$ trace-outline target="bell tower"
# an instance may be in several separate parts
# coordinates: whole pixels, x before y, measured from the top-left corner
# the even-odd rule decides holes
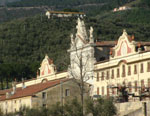
[[[70,49],[68,51],[70,54],[70,65],[68,69],[70,76],[77,79],[84,78],[84,82],[85,81],[91,84],[93,83],[94,69],[94,64],[96,61],[94,57],[94,48],[95,44],[94,43],[93,33],[93,29],[91,26],[88,32],[87,31],[83,19],[78,18],[77,22],[77,26],[76,27],[77,31],[75,35],[71,34],[71,40]],[[88,36],[89,34],[89,38]]]

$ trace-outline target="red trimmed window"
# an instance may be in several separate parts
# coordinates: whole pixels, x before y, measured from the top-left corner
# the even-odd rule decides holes
[[[122,77],[123,77],[127,76],[125,74],[125,65],[122,65]]]
[[[150,62],[147,62],[147,72],[150,72]]]
[[[97,95],[99,95],[99,87],[97,87]]]
[[[140,72],[143,73],[144,71],[143,63],[141,63],[141,68]]]
[[[109,77],[109,71],[107,71],[107,77],[106,77],[108,81]]]
[[[111,78],[114,79],[114,70],[112,68],[112,73]]]
[[[135,81],[135,92],[137,92],[137,81]]]
[[[101,72],[101,80],[104,80],[104,72]]]
[[[113,87],[112,89],[112,93],[114,96],[115,92],[115,89]]]
[[[99,72],[97,72],[97,81],[99,81]]]
[[[128,66],[128,75],[131,75],[131,66]]]
[[[117,77],[120,77],[120,71],[118,67],[117,72]]]
[[[134,74],[137,74],[137,65],[134,65]]]
[[[109,88],[107,86],[107,97],[109,97]]]
[[[148,87],[150,87],[150,79],[148,79]]]
[[[145,87],[144,82],[144,80],[141,80],[141,87],[144,88]]]
[[[104,87],[102,87],[102,95],[104,95]]]
[[[130,92],[132,92],[132,88],[130,87],[132,87],[131,82],[128,83],[129,91]]]

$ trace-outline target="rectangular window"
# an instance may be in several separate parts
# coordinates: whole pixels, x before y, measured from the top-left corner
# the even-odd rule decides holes
[[[46,108],[46,104],[43,104],[43,107]]]
[[[117,96],[119,93],[118,88],[117,90]],[[117,82],[117,86],[119,89],[119,84]]]
[[[144,71],[143,63],[141,63],[141,68],[140,72],[143,73]]]
[[[144,80],[141,80],[141,86],[142,88],[145,87],[144,82]]]
[[[129,90],[129,92],[132,92],[132,86],[130,81],[128,84]]]
[[[108,81],[109,77],[109,71],[107,71],[107,77],[106,77]]]
[[[125,74],[125,65],[122,65],[122,77],[123,77],[127,76]]]
[[[112,73],[111,78],[114,79],[114,70],[112,68]]]
[[[97,72],[97,81],[99,81],[99,72]]]
[[[131,66],[128,66],[128,75],[131,75]]]
[[[66,89],[65,92],[65,96],[70,96],[70,89]]]
[[[112,93],[114,96],[115,92],[115,89],[113,87],[112,89]]]
[[[117,72],[117,77],[120,77],[120,71],[118,67]]]
[[[147,62],[147,72],[150,72],[150,62]]]
[[[109,97],[109,88],[107,86],[107,97]]]
[[[97,87],[97,95],[99,95],[99,87]]]
[[[42,92],[42,99],[46,99],[46,92]]]
[[[137,74],[137,65],[134,65],[134,74]]]
[[[102,72],[101,75],[101,77],[102,75],[101,80],[104,80],[104,72]]]
[[[141,80],[141,92],[145,92],[145,89],[144,80]]]
[[[137,92],[137,81],[135,81],[135,92]]]
[[[104,95],[104,87],[102,87],[102,95]]]
[[[150,87],[150,79],[148,79],[148,87]]]

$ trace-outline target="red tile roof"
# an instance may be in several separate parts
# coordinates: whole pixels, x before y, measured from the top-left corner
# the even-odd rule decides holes
[[[100,42],[96,42],[96,46],[115,46],[116,42],[114,41],[98,41]]]
[[[0,90],[0,95],[4,95],[6,92],[10,92],[12,90],[10,89],[6,89],[4,90]]]
[[[82,15],[86,13],[80,12],[70,12],[58,11],[48,11],[49,13],[56,14],[82,14]]]
[[[27,87],[23,89],[21,88],[17,88],[15,94],[12,95],[8,98],[6,98],[6,94],[1,97],[0,96],[0,101],[13,99],[29,96],[31,96],[41,91],[46,89],[57,85],[60,84],[61,81],[65,82],[66,81],[71,80],[69,79],[58,79],[60,80],[50,81],[49,81],[45,83],[41,83],[29,86],[27,86]],[[10,89],[10,90],[5,92],[11,92],[9,91],[11,90],[12,92],[12,89]]]
[[[96,46],[108,46],[112,47],[116,45],[116,41],[98,41],[100,42],[96,42]],[[137,46],[138,44],[139,43],[144,46],[150,46],[150,42],[143,42],[137,41]]]

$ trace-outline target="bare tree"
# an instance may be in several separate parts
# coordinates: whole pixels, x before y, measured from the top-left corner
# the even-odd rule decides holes
[[[88,38],[84,23],[81,19],[78,19],[78,21],[76,37],[74,38],[73,34],[71,34],[71,46],[70,50],[67,51],[70,52],[70,66],[68,67],[68,71],[70,75],[70,77],[74,78],[75,81],[79,87],[80,91],[81,100],[82,110],[82,116],[84,113],[84,108],[83,110],[84,100],[84,93],[86,92],[85,83],[87,83],[91,84],[90,80],[91,81],[92,81],[91,77],[93,77],[94,62],[95,62],[94,54],[94,50],[93,43],[94,45],[93,36],[93,29],[91,26],[90,31],[90,37]]]

